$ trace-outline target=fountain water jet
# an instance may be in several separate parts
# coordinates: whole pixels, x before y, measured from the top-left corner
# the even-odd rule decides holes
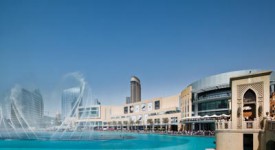
[[[89,99],[90,99],[90,91],[86,89],[89,89],[85,80],[82,74],[78,73],[79,72],[76,72],[68,74],[64,77],[72,77],[79,82],[80,91],[76,101],[73,106],[70,112],[65,118],[64,120],[58,128],[51,137],[52,139],[61,138],[66,134],[67,137],[65,138],[68,138],[67,134],[68,134],[67,130],[70,129],[68,130],[72,129],[72,133],[71,131],[69,137],[70,139],[74,138],[75,134],[76,133],[79,126],[79,123],[76,123],[75,120],[78,116],[77,112],[78,107],[83,105],[83,99],[85,99],[86,100],[84,108],[85,107],[87,107]],[[86,97],[84,98],[85,95],[83,94],[87,94],[89,97]],[[82,134],[81,132],[79,138],[81,138]],[[61,134],[57,134],[60,133],[61,131]]]
[[[62,122],[59,126],[52,128],[45,128],[41,131],[31,127],[33,126],[28,122],[29,116],[27,116],[27,120],[24,115],[25,114],[20,111],[24,109],[22,102],[18,101],[18,93],[20,93],[18,85],[12,89],[9,97],[10,107],[12,111],[8,112],[11,113],[13,110],[13,115],[18,121],[16,126],[15,122],[11,119],[10,121],[6,121],[2,118],[3,113],[1,113],[2,109],[0,109],[1,116],[0,117],[0,125],[4,125],[5,130],[6,132],[0,135],[1,139],[32,139],[43,140],[41,139],[48,140],[94,140],[101,139],[99,140],[106,139],[118,139],[122,137],[120,135],[109,137],[109,135],[105,137],[106,136],[99,135],[93,131],[95,124],[93,124],[87,119],[82,119],[90,116],[90,112],[85,109],[89,108],[91,103],[89,103],[92,98],[91,90],[88,85],[83,76],[83,75],[77,72],[72,73],[68,74],[63,78],[72,78],[77,81],[77,87],[79,87],[79,93],[74,103],[73,103],[70,111]],[[84,112],[80,113],[79,111],[80,108],[84,108]],[[85,131],[88,130],[88,132]]]

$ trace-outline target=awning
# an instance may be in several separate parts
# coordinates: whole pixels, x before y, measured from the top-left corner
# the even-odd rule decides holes
[[[221,116],[218,116],[215,114],[209,117],[214,118],[219,117]]]
[[[225,117],[230,117],[230,115],[223,114],[220,116]]]
[[[245,106],[244,108],[243,106],[243,110],[249,110],[253,109],[249,106]]]

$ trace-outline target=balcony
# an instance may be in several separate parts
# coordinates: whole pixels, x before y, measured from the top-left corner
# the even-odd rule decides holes
[[[218,122],[217,120],[215,124],[216,126],[216,130],[223,130],[232,129],[232,122],[230,121],[222,120],[218,120]],[[243,121],[242,124],[242,128],[240,129],[245,129],[249,130],[250,129],[260,129],[258,125],[258,121],[256,120],[252,121]],[[275,121],[274,123],[274,129],[275,127]]]
[[[257,124],[259,122],[257,121],[243,121],[242,124],[242,129],[260,129]]]
[[[218,120],[218,122],[217,120],[215,124],[216,126],[216,130],[219,130],[232,129],[232,122],[230,121],[222,120]]]

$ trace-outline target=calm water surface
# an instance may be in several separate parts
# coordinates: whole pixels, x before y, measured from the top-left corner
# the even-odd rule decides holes
[[[64,140],[54,140],[49,138],[50,134],[39,134],[39,140],[24,140],[8,139],[4,139],[0,140],[0,150],[13,150],[17,149],[24,150],[53,150],[61,149],[59,150],[70,149],[74,150],[91,149],[164,149],[198,150],[204,150],[207,148],[214,148],[215,146],[214,142],[216,138],[212,137],[202,137],[180,136],[161,135],[155,134],[138,134],[132,133],[110,132],[96,132],[92,133],[88,133],[74,134],[74,136],[68,135],[62,135],[65,137]],[[68,137],[72,137],[69,141]]]

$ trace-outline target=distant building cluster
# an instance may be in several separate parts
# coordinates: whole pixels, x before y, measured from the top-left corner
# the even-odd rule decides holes
[[[22,88],[16,96],[16,98],[11,101],[11,125],[17,128],[37,128],[41,127],[43,119],[44,108],[43,99],[41,94],[39,90],[35,90],[32,92]]]
[[[230,79],[237,76],[244,76],[262,72],[258,70],[244,70],[240,71],[236,71],[224,73],[207,77],[192,83],[184,89],[178,94],[168,97],[160,97],[141,101],[141,87],[140,80],[135,76],[131,78],[130,83],[131,85],[130,90],[131,96],[126,98],[126,102],[124,105],[116,106],[96,105],[85,108],[83,107],[79,107],[76,122],[82,125],[86,124],[93,128],[101,129],[105,128],[120,129],[124,129],[133,128],[142,130],[146,128],[152,129],[163,129],[166,125],[171,130],[177,131],[182,130],[196,131],[201,130],[215,130],[216,128],[215,124],[216,118],[225,118],[230,116],[231,112],[231,103],[230,99],[232,96],[232,87],[230,84]],[[249,110],[253,109],[256,106],[251,103],[244,106],[245,111],[243,113],[244,117],[253,119],[257,115]],[[274,74],[272,74],[270,82],[270,93],[274,92]],[[252,95],[248,91],[248,95]]]
[[[141,83],[139,78],[135,76],[131,77],[130,82],[130,96],[126,98],[126,104],[114,106],[103,105],[96,99],[95,103],[91,105],[83,105],[83,99],[80,87],[75,87],[63,90],[61,100],[61,113],[57,113],[55,118],[44,115],[44,107],[42,95],[39,90],[30,91],[23,88],[20,89],[15,99],[11,101],[10,118],[10,125],[16,127],[32,127],[37,128],[55,126],[61,125],[64,118],[73,118],[73,125],[78,125],[79,128],[100,129],[115,129],[156,130],[160,130],[164,129],[176,131],[192,131],[209,130],[213,131],[217,129],[216,120],[219,118],[227,118],[233,113],[232,106],[232,99],[236,86],[232,86],[232,80],[238,77],[252,78],[248,82],[254,82],[253,77],[262,72],[258,70],[244,70],[240,71],[236,71],[219,74],[207,77],[194,82],[189,85],[177,94],[167,97],[158,97],[146,100],[141,100]],[[242,116],[244,121],[252,121],[259,118],[259,113],[264,114],[265,109],[258,106],[263,105],[263,100],[254,99],[258,96],[253,89],[260,89],[264,86],[263,83],[268,83],[269,90],[266,92],[266,87],[261,91],[269,94],[270,116],[275,116],[275,76],[274,73],[270,75],[270,80],[265,82],[261,81],[251,84],[250,88],[246,88],[240,84],[237,88],[244,90],[243,100],[241,108],[233,111],[237,111],[239,116]],[[3,119],[3,112],[0,110],[0,119]]]

